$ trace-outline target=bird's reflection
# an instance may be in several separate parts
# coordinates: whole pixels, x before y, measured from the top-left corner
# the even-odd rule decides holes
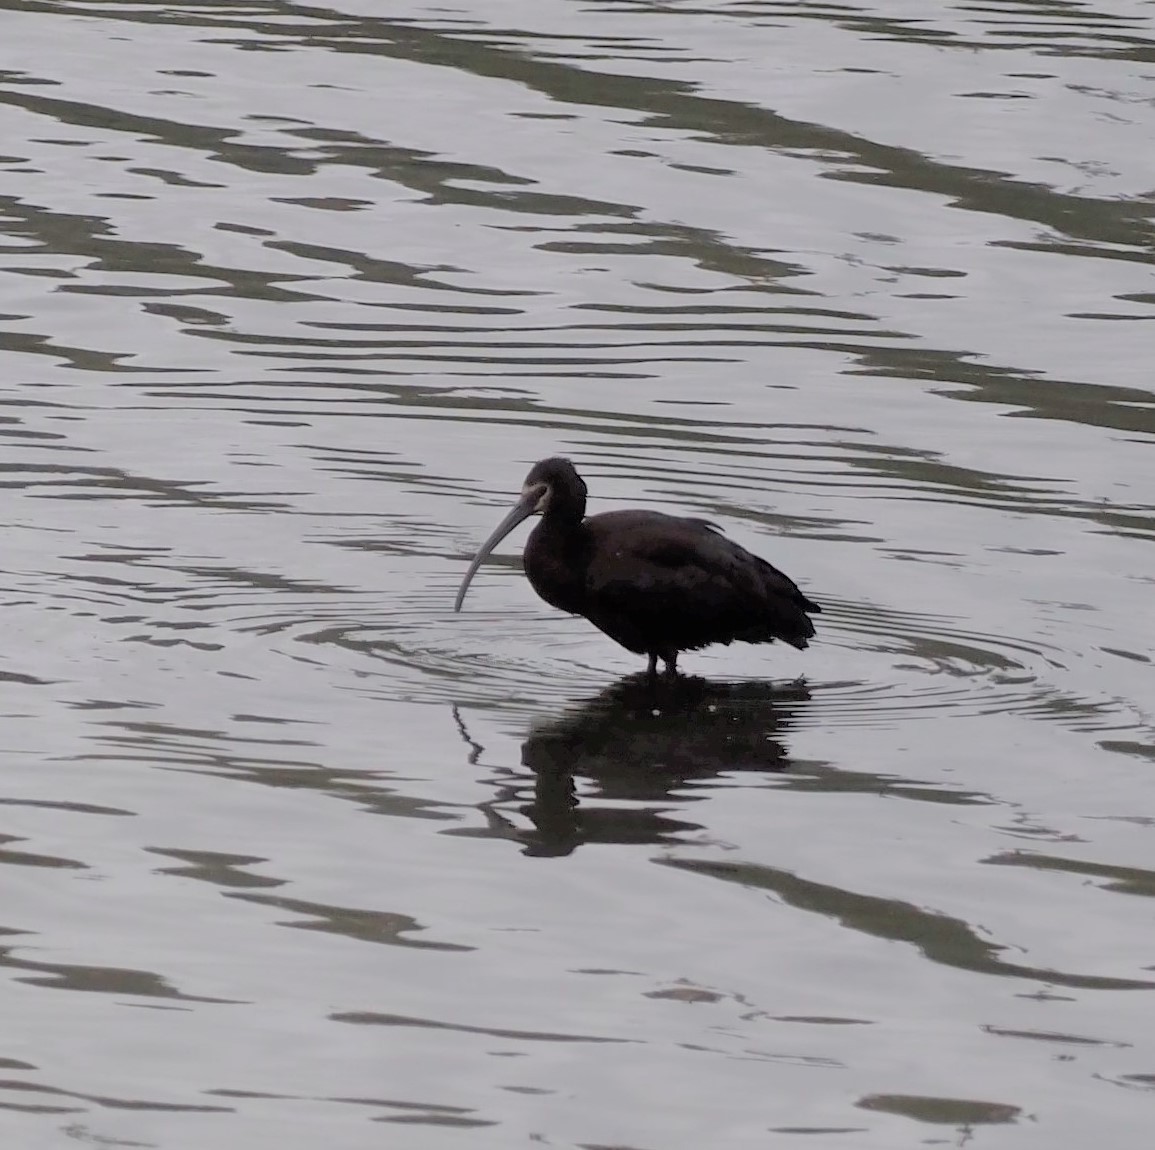
[[[503,818],[501,828],[493,824],[494,808],[490,807],[491,830],[524,841],[527,855],[554,856],[569,854],[583,843],[665,843],[702,826],[670,814],[670,804],[696,801],[706,796],[694,791],[704,782],[732,772],[780,772],[790,765],[783,737],[810,695],[802,681],[786,685],[757,682],[722,683],[687,677],[655,685],[644,675],[635,675],[615,683],[595,697],[553,719],[537,723],[522,744],[522,763],[534,773],[533,800],[518,807],[533,829],[514,828]],[[503,805],[525,793],[521,786],[506,789]]]

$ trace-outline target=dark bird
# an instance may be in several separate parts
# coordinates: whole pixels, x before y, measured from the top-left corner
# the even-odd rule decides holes
[[[453,609],[459,611],[470,583],[485,558],[518,524],[536,513],[543,517],[530,535],[524,551],[524,569],[536,593],[554,608],[583,616],[624,648],[649,657],[648,675],[655,676],[659,657],[673,678],[679,652],[734,642],[767,643],[778,639],[803,650],[816,631],[808,614],[821,611],[785,574],[726,538],[719,528],[707,521],[642,510],[611,511],[586,518],[587,486],[568,459],[551,457],[532,466],[516,504],[480,548],[462,580]]]

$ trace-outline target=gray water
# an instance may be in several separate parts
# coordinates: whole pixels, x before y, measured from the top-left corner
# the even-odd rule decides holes
[[[342,0],[341,5],[0,2],[3,724],[0,735],[0,1126],[4,1147],[284,1150],[592,1148],[1139,1148],[1155,1126],[1155,454],[1155,7],[1140,0],[836,3],[621,0]],[[639,659],[536,599],[518,568],[519,534],[480,573],[460,616],[450,606],[464,567],[539,457],[572,456],[589,481],[595,510],[638,505],[707,516],[791,574],[825,609],[812,650],[738,646],[685,656],[689,678],[658,707],[638,689]]]

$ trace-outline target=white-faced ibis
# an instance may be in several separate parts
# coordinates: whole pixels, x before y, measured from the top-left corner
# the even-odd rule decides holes
[[[470,582],[487,555],[520,523],[536,513],[543,517],[530,535],[524,551],[525,572],[536,593],[554,608],[583,616],[627,650],[648,656],[648,672],[653,677],[660,657],[673,677],[679,652],[734,642],[768,643],[778,639],[803,650],[816,631],[808,614],[821,611],[783,572],[724,537],[720,529],[708,521],[643,510],[610,511],[586,518],[587,487],[569,459],[548,458],[532,466],[517,503],[478,550],[461,583],[453,609],[460,609]]]

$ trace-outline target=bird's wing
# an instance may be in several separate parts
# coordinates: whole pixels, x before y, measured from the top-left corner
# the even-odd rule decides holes
[[[648,594],[673,582],[688,588],[704,581],[722,584],[737,592],[777,595],[808,609],[819,609],[808,601],[794,582],[780,570],[726,538],[718,526],[704,519],[673,517],[658,513],[625,511],[605,514],[586,520],[593,545],[586,585],[589,591],[635,588]]]
[[[586,582],[589,619],[628,646],[639,650],[638,642],[626,642],[624,636],[679,634],[686,648],[739,638],[760,642],[773,635],[801,647],[815,631],[806,613],[819,610],[786,575],[733,542],[702,520],[681,519],[653,513],[621,512],[587,519],[592,547]]]
[[[631,607],[648,612],[688,609],[705,595],[755,591],[757,584],[746,564],[736,561],[743,553],[706,521],[645,513],[628,522],[625,517],[631,513],[621,513],[621,519],[607,515],[591,521],[595,543],[587,575],[587,589],[591,595],[626,609]]]

